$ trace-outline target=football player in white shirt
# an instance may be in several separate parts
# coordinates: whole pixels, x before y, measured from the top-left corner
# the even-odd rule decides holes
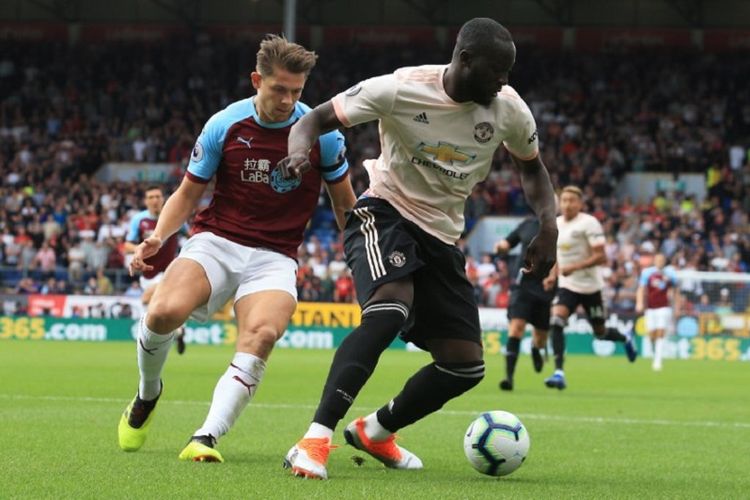
[[[634,362],[637,355],[631,334],[625,335],[613,328],[605,328],[605,311],[601,293],[605,283],[598,267],[606,263],[606,256],[604,251],[605,239],[602,227],[596,218],[583,212],[583,192],[577,186],[568,186],[562,189],[560,197],[560,207],[561,215],[557,219],[559,234],[557,245],[557,268],[559,280],[557,293],[553,302],[551,325],[551,335],[556,368],[554,374],[545,380],[546,387],[561,389],[567,387],[563,369],[565,346],[564,331],[568,318],[579,306],[583,306],[596,339],[623,342],[628,360]]]
[[[434,361],[411,376],[401,392],[376,412],[352,422],[344,430],[345,441],[395,469],[421,469],[421,459],[394,443],[394,432],[440,409],[445,403],[477,385],[485,375],[477,304],[464,270],[465,258],[455,244],[464,229],[463,207],[474,186],[488,175],[496,149],[504,144],[520,172],[527,200],[540,219],[540,231],[527,250],[526,270],[544,278],[554,264],[557,233],[554,194],[547,170],[539,159],[536,126],[528,106],[507,83],[516,52],[510,33],[493,19],[479,18],[467,22],[460,30],[450,65],[433,65],[399,69],[394,73],[365,80],[323,104],[301,119],[289,135],[289,156],[278,164],[292,178],[303,174],[309,167],[308,152],[315,138],[325,131],[379,119],[381,156],[365,162],[370,178],[370,188],[356,204],[344,230],[347,262],[352,270],[362,311],[362,324],[348,336],[336,352],[317,411],[305,436],[286,454],[285,463],[295,475],[319,479],[327,479],[327,462],[333,432],[374,370],[382,352],[402,333],[402,338],[430,352]]]

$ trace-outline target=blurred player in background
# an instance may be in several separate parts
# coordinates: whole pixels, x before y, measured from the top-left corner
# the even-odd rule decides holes
[[[525,331],[527,322],[533,326],[531,354],[534,370],[538,373],[542,371],[544,362],[541,351],[547,345],[551,304],[555,294],[556,273],[553,268],[548,276],[543,280],[523,271],[520,259],[516,259],[515,264],[511,271],[515,277],[510,289],[510,302],[508,307],[509,335],[506,347],[506,378],[499,383],[500,390],[513,391],[515,368],[520,349],[520,343]],[[524,220],[505,238],[495,245],[495,252],[504,255],[520,243],[521,247],[521,255],[525,255],[528,246],[539,231],[540,225],[537,217],[529,217]]]
[[[338,131],[313,137],[309,149],[310,170],[300,178],[286,179],[275,165],[287,155],[287,139],[291,126],[310,109],[298,101],[308,75],[317,60],[316,54],[275,35],[262,41],[251,81],[258,94],[231,104],[209,119],[196,143],[182,184],[166,203],[153,234],[137,247],[130,271],[151,271],[146,259],[157,252],[161,245],[182,226],[199,202],[211,178],[217,179],[210,205],[196,216],[190,238],[167,270],[141,322],[137,349],[140,378],[138,393],[123,414],[118,428],[120,448],[133,452],[142,446],[162,389],[161,374],[174,331],[190,316],[203,322],[232,298],[237,324],[236,354],[215,389],[207,418],[179,455],[180,460],[224,461],[215,446],[218,439],[228,431],[254,395],[266,369],[266,363],[275,344],[283,334],[296,307],[296,256],[306,225],[316,208],[323,180],[326,184],[339,227],[343,228],[345,213],[356,202],[349,178],[343,137]]]
[[[667,265],[666,256],[660,253],[654,256],[654,265],[643,270],[640,277],[636,301],[636,312],[640,314],[645,311],[646,328],[653,347],[653,356],[652,369],[659,372],[662,368],[663,340],[666,332],[672,327],[673,310],[670,306],[671,301],[676,313],[679,306],[679,296],[676,275],[673,268]]]
[[[563,389],[567,386],[563,370],[565,347],[564,329],[570,314],[574,313],[579,306],[583,306],[590,324],[597,339],[624,343],[626,354],[629,361],[635,361],[637,354],[631,333],[624,334],[615,329],[605,327],[606,315],[601,291],[605,285],[599,267],[607,262],[604,249],[605,241],[603,229],[599,221],[591,215],[582,212],[584,204],[583,193],[576,185],[563,188],[560,197],[560,215],[557,219],[559,234],[557,245],[557,263],[556,268],[559,279],[557,292],[553,302],[551,325],[552,343],[556,368],[554,374],[545,380],[546,387]]]
[[[164,206],[164,195],[162,187],[157,185],[151,185],[146,188],[144,194],[144,202],[146,209],[134,215],[130,222],[129,230],[126,237],[125,248],[126,253],[134,253],[138,245],[152,235],[157,223],[158,218]],[[166,240],[157,253],[144,261],[152,268],[143,271],[139,279],[140,286],[142,291],[141,299],[145,311],[157,285],[162,280],[165,271],[177,254],[178,238],[177,232]],[[183,354],[185,350],[184,333],[186,332],[182,324],[176,331],[175,336],[176,349],[179,354]]]
[[[345,252],[362,309],[362,324],[345,338],[335,354],[315,417],[304,437],[286,454],[285,464],[296,475],[320,479],[327,479],[327,463],[333,432],[378,364],[379,357],[398,335],[431,353],[433,361],[409,378],[401,393],[377,411],[351,422],[343,432],[347,442],[394,469],[422,469],[421,459],[393,442],[395,432],[440,409],[445,403],[477,385],[485,375],[478,311],[472,287],[465,274],[465,257],[455,245],[464,228],[463,208],[475,185],[487,178],[496,149],[504,144],[521,174],[527,200],[541,220],[541,227],[526,256],[528,270],[544,278],[554,264],[556,239],[554,192],[546,169],[540,159],[535,121],[527,105],[507,82],[517,52],[509,31],[490,18],[477,18],[466,23],[460,30],[450,65],[409,67],[359,83],[313,110],[295,126],[289,138],[290,157],[283,161],[292,176],[309,167],[308,151],[319,133],[379,119],[381,157],[364,162],[370,176],[370,187],[357,203],[345,231]]]

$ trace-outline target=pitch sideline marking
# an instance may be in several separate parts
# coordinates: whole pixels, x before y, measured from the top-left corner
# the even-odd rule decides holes
[[[605,417],[566,416],[528,413],[520,413],[519,417],[523,419],[581,423],[670,426],[683,427],[706,427],[710,428],[723,427],[730,427],[742,429],[750,429],[750,422],[685,421],[662,419],[615,418]],[[0,394],[0,399],[19,400],[60,401],[68,401],[98,403],[114,403],[126,405],[129,400],[115,398],[80,397],[70,396],[39,396],[8,394]],[[293,409],[316,410],[316,405],[268,403],[251,403],[250,407],[269,409]],[[190,400],[166,400],[161,404],[168,404],[192,406],[209,406],[209,402]],[[438,410],[440,414],[463,416],[475,416],[479,412],[464,410]],[[376,409],[356,406],[352,408],[362,411],[371,411]]]

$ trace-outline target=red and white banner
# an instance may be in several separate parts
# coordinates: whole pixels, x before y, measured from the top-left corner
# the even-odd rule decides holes
[[[47,316],[71,318],[131,318],[136,319],[140,317],[143,311],[143,307],[140,299],[131,297],[117,296],[61,295],[44,295],[37,294],[29,296],[29,316]]]

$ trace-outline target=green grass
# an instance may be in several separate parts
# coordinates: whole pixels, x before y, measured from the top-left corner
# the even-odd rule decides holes
[[[746,498],[750,493],[750,404],[747,363],[667,361],[663,373],[652,373],[648,361],[630,365],[622,358],[570,357],[567,371],[569,388],[563,392],[546,389],[526,358],[520,360],[515,393],[500,393],[496,386],[505,366],[500,355],[488,359],[488,375],[479,387],[451,403],[442,411],[402,431],[400,443],[418,454],[426,464],[423,471],[391,471],[369,458],[360,468],[353,463],[354,450],[344,444],[339,433],[335,440],[342,446],[331,454],[327,483],[294,478],[280,466],[282,457],[308,426],[333,352],[276,350],[256,398],[220,445],[226,464],[183,463],[176,456],[205,416],[213,387],[233,353],[225,347],[189,346],[185,357],[171,353],[164,376],[166,388],[147,442],[138,453],[123,453],[117,446],[116,427],[121,412],[134,392],[137,380],[134,345],[126,343],[73,343],[2,341],[0,349],[0,498],[313,498],[466,499],[491,498]],[[507,478],[494,479],[477,474],[463,457],[462,434],[478,411],[504,409],[520,415],[531,435],[531,452],[524,466]],[[348,417],[353,417],[382,405],[399,390],[404,380],[428,359],[424,354],[388,351]]]

